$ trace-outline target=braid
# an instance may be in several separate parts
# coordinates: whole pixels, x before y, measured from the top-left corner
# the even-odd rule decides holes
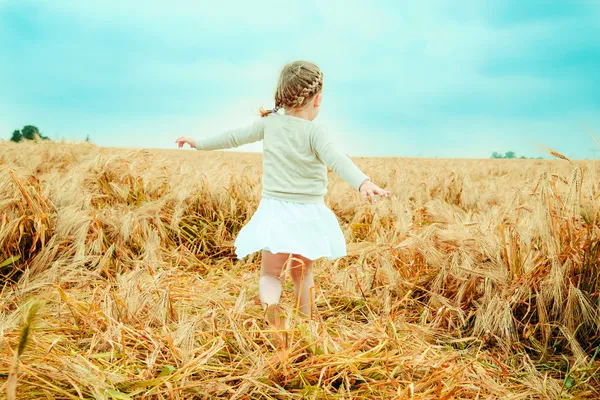
[[[275,102],[275,109],[284,108],[290,110],[301,108],[306,104],[308,100],[321,91],[323,84],[323,74],[315,64],[304,61],[297,61],[286,65],[281,72],[274,98]],[[271,110],[267,110],[261,109],[261,115],[264,116],[271,114]]]
[[[297,106],[302,106],[305,100],[311,97],[318,91],[322,85],[323,80],[322,79],[322,73],[320,73],[313,81],[300,92],[294,100],[294,104],[297,108]]]

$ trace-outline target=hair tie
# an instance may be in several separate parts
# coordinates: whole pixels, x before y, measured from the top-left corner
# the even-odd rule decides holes
[[[275,114],[278,112],[278,108],[276,107],[272,109],[272,113]]]

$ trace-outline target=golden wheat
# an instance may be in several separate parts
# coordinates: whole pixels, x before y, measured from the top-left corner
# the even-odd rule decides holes
[[[291,322],[288,360],[276,366],[269,365],[273,346],[257,296],[258,255],[235,261],[232,240],[260,202],[260,155],[183,151],[106,149],[87,144],[1,142],[0,147],[0,275],[3,280],[0,302],[0,377],[8,378],[16,358],[20,368],[0,390],[23,399],[52,398],[60,399],[307,398],[519,399],[598,398],[598,366],[596,348],[599,343],[600,205],[596,164],[573,161],[493,160],[356,159],[357,163],[379,184],[392,191],[392,200],[365,205],[346,184],[332,174],[327,202],[339,218],[349,245],[349,256],[331,263],[320,260],[316,269],[318,317],[308,322],[295,315],[292,286],[286,286],[283,305]],[[22,324],[30,300],[43,301],[42,318]],[[35,329],[26,336],[19,334],[32,325]]]

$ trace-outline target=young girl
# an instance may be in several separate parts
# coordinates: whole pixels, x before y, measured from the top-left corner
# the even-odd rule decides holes
[[[262,251],[262,262],[259,285],[259,296],[267,312],[267,321],[282,330],[285,323],[278,305],[280,299],[285,270],[289,265],[299,309],[308,316],[312,315],[312,289],[314,285],[312,266],[315,259],[326,257],[331,260],[346,255],[345,240],[335,215],[324,203],[324,196],[327,191],[327,165],[361,194],[363,199],[375,201],[377,195],[387,197],[390,193],[374,184],[358,167],[333,144],[324,128],[312,122],[319,113],[322,100],[323,74],[315,64],[303,61],[296,61],[284,66],[280,74],[275,95],[275,109],[269,110],[261,109],[261,117],[249,126],[228,131],[218,136],[197,140],[190,137],[180,137],[175,141],[180,149],[185,143],[199,150],[214,150],[231,148],[263,140],[263,158],[262,199],[257,210],[247,225],[240,231],[235,243],[237,257],[240,259],[256,251]],[[279,114],[278,109],[285,109],[285,115]]]

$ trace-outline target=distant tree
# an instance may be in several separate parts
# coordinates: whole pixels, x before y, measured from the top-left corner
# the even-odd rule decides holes
[[[30,140],[39,139],[44,140],[48,140],[49,138],[41,134],[39,130],[36,126],[27,125],[21,130],[23,137],[28,139]]]
[[[29,140],[34,140],[39,137],[40,137],[40,133],[38,128],[34,126],[28,125],[24,127],[21,131],[23,138]]]
[[[523,159],[527,159],[530,157],[522,156],[518,157],[516,153],[512,151],[508,151],[503,155],[497,152],[493,152],[491,156],[491,158],[496,159],[513,159],[518,158]]]
[[[91,140],[89,135],[89,133],[86,137],[85,141],[88,142],[92,141]]]
[[[41,134],[39,130],[36,126],[26,125],[20,130],[15,130],[11,139],[11,141],[16,142],[20,142],[23,140],[34,140],[38,139],[45,140],[49,140],[49,138]]]
[[[20,142],[22,139],[22,135],[20,131],[18,130],[14,130],[12,136],[10,140],[16,143]]]

